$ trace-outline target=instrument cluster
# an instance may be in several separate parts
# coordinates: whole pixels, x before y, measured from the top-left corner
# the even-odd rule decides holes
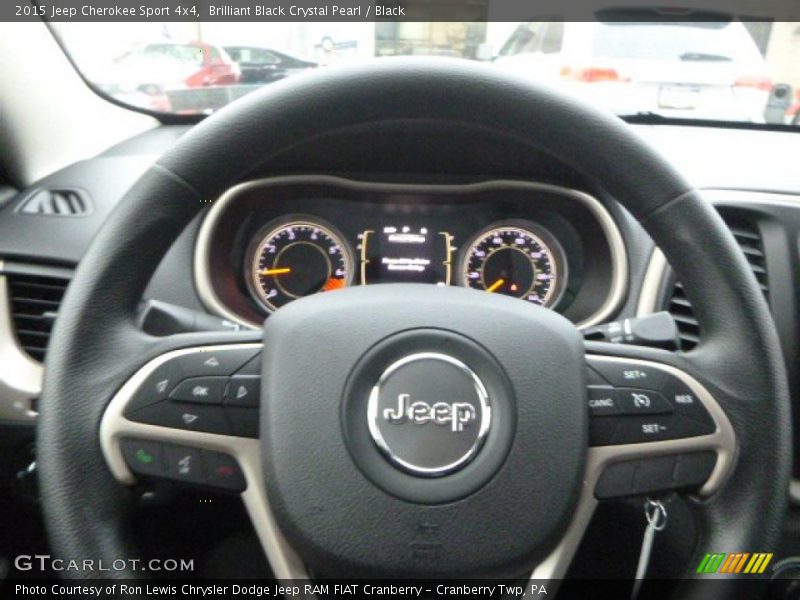
[[[298,298],[312,294],[338,290],[348,286],[387,283],[425,283],[439,285],[461,285],[486,292],[507,295],[545,306],[555,305],[566,285],[567,265],[563,249],[553,235],[533,222],[518,220],[493,224],[474,235],[460,253],[456,234],[425,225],[385,224],[358,233],[354,248],[341,231],[329,223],[309,215],[294,215],[271,222],[257,235],[247,257],[247,280],[253,296],[267,310],[272,311]]]
[[[322,176],[318,177],[287,177],[248,183],[232,189],[215,203],[200,229],[195,260],[197,287],[207,306],[215,312],[239,322],[255,326],[270,313],[299,298],[318,293],[331,293],[349,286],[406,283],[464,286],[485,293],[505,295],[561,312],[580,325],[597,319],[621,298],[620,284],[627,272],[619,231],[600,201],[580,192],[554,186],[521,182],[490,182],[463,185],[429,186],[366,183]]]

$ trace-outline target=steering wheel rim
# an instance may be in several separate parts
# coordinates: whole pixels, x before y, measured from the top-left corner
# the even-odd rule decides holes
[[[66,557],[98,557],[107,560],[132,555],[125,523],[126,493],[109,471],[101,451],[98,430],[110,398],[143,363],[168,349],[197,343],[194,336],[178,336],[168,341],[149,338],[134,326],[135,309],[151,277],[172,242],[204,205],[273,155],[324,134],[383,121],[433,119],[482,127],[539,147],[600,184],[642,224],[668,258],[682,282],[703,327],[704,341],[693,351],[682,355],[589,345],[605,354],[652,358],[681,367],[697,376],[721,404],[735,431],[739,455],[728,478],[712,497],[692,503],[700,526],[700,552],[721,549],[768,551],[777,542],[785,507],[790,468],[789,397],[779,343],[763,296],[723,221],[691,186],[618,119],[587,107],[551,89],[508,77],[484,66],[448,59],[389,59],[352,67],[332,69],[266,87],[203,121],[154,164],[131,189],[97,235],[78,268],[64,301],[50,341],[38,427],[37,450],[44,515],[55,555]],[[230,336],[203,336],[203,342],[230,341]],[[135,574],[120,570],[112,575],[129,578]],[[698,588],[690,581],[687,593]]]

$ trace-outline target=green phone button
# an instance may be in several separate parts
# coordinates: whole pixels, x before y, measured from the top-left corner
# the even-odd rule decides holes
[[[135,473],[146,475],[164,475],[165,471],[164,469],[163,450],[161,444],[156,442],[128,439],[123,439],[121,443],[122,452],[126,462],[130,469]]]

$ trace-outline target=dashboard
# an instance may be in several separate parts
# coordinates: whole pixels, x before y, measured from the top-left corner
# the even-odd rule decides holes
[[[331,286],[390,285],[396,281],[415,281],[429,285],[470,285],[482,293],[503,279],[493,293],[510,293],[526,274],[550,275],[545,288],[518,300],[548,306],[582,327],[668,310],[678,322],[683,350],[689,350],[703,332],[667,261],[643,229],[603,191],[602,182],[591,182],[536,153],[517,150],[518,162],[506,163],[502,149],[483,133],[478,137],[449,132],[432,141],[407,126],[401,131],[375,133],[375,137],[338,137],[272,160],[242,176],[243,183],[208,201],[208,208],[177,237],[142,298],[187,311],[195,318],[216,316],[244,327],[258,328],[277,305],[294,299],[267,297],[288,274],[304,277],[280,284],[296,298]],[[17,476],[33,461],[32,444],[49,330],[68,282],[95,234],[129,188],[188,128],[166,125],[45,177],[0,207],[0,471],[0,484],[25,491]],[[770,302],[787,359],[795,409],[800,405],[800,251],[800,193],[796,165],[800,136],[790,133],[660,125],[632,127],[706,195],[728,223]],[[33,214],[20,209],[34,190],[84,190],[92,201],[92,211],[73,217]],[[304,235],[315,243],[297,254],[277,253]],[[800,471],[796,465],[791,497],[800,504]],[[496,261],[504,255],[520,258],[524,247],[531,264]],[[256,274],[261,271],[289,268],[290,273]],[[799,409],[795,411],[795,432],[800,431]],[[796,548],[797,519],[790,534]],[[800,438],[794,449],[800,459]]]
[[[593,196],[565,187],[524,181],[498,180],[458,185],[427,185],[367,182],[321,175],[268,178],[238,185],[221,196],[206,215],[198,236],[195,253],[195,285],[208,310],[245,326],[258,326],[271,312],[303,296],[337,291],[348,286],[405,283],[468,287],[486,293],[502,294],[558,311],[583,328],[601,322],[615,310],[624,296],[628,267],[621,234],[605,207]]]
[[[176,239],[145,292],[143,306],[152,301],[185,311],[189,331],[208,326],[260,327],[271,311],[257,293],[251,273],[258,246],[276,227],[299,219],[329,227],[351,259],[347,285],[387,285],[408,276],[435,286],[449,269],[451,285],[464,285],[465,256],[472,245],[498,224],[522,225],[548,246],[555,265],[555,292],[542,302],[586,330],[592,325],[667,310],[678,321],[682,349],[689,350],[703,333],[689,302],[666,260],[647,234],[601,185],[530,149],[514,148],[515,162],[505,160],[513,141],[449,130],[443,132],[428,125],[419,129],[402,128],[335,136],[272,159],[242,175],[241,184],[207,200],[208,206]],[[74,270],[98,230],[132,184],[189,129],[185,126],[164,126],[125,141],[95,157],[75,163],[36,182],[0,207],[0,422],[15,425],[0,446],[0,480],[12,481],[30,458],[26,451],[43,375],[43,364],[53,319]],[[800,398],[800,324],[798,305],[800,297],[800,193],[796,165],[800,135],[787,133],[695,127],[630,125],[713,202],[736,236],[770,302],[785,354],[795,401]],[[84,190],[91,202],[91,210],[79,216],[41,215],[20,208],[35,191],[42,190]],[[389,241],[392,227],[427,237],[424,244],[405,244]],[[387,258],[431,261],[422,272],[411,260],[390,271]],[[450,265],[442,253],[440,231],[449,233]],[[490,274],[476,287],[486,289],[498,281]],[[800,479],[796,479],[792,496],[800,503]],[[368,231],[366,250],[362,261],[362,235]]]

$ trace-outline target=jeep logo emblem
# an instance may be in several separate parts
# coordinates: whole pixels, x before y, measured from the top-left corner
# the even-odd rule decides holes
[[[394,408],[388,408],[383,410],[383,418],[391,423],[398,424],[410,421],[420,425],[431,423],[441,426],[450,426],[452,431],[463,431],[464,427],[476,419],[476,411],[472,404],[465,402],[457,402],[450,404],[443,402],[437,402],[432,405],[422,401],[410,402],[410,394],[398,394],[398,405]]]
[[[488,433],[491,422],[491,410],[488,393],[482,381],[466,364],[451,356],[439,353],[425,352],[408,356],[387,367],[371,391],[368,404],[368,420],[369,430],[378,449],[393,465],[415,475],[429,477],[442,476],[464,467],[479,451]]]

